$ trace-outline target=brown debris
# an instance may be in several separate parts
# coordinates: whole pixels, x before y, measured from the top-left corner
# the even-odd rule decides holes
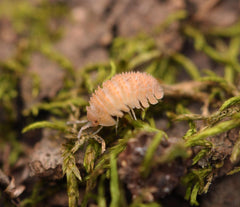
[[[213,145],[212,149],[211,149],[210,153],[200,160],[199,160],[198,164],[200,168],[206,167],[207,164],[208,166],[210,162],[214,170],[213,179],[220,177],[225,175],[232,170],[237,163],[233,163],[230,161],[230,157],[234,146],[239,137],[239,128],[235,128],[233,129],[228,131],[212,137],[209,137],[207,140],[211,142]],[[199,149],[199,147],[196,148]]]
[[[14,32],[12,25],[7,18],[2,18],[4,19],[0,19],[0,49],[1,47],[0,54],[0,61],[2,61],[6,60],[10,58],[14,55],[16,40],[17,40],[17,36]]]
[[[108,60],[108,56],[107,51],[105,47],[106,44],[110,44],[112,37],[109,25],[105,21],[104,11],[110,2],[111,1],[102,0],[97,3],[90,1],[80,1],[76,3],[72,9],[70,14],[72,18],[70,22],[65,22],[64,29],[65,33],[62,39],[54,46],[57,50],[71,61],[75,68],[79,68],[83,67],[87,64],[92,64],[98,62],[103,62]]]
[[[46,58],[46,57],[37,53],[32,55],[32,57],[28,71],[24,77],[22,77],[21,82],[21,92],[24,103],[26,108],[27,108],[31,106],[44,98],[50,98],[55,97],[57,93],[63,86],[64,71],[62,70],[60,66]],[[40,87],[36,90],[40,90],[37,94],[33,94],[33,87]],[[38,78],[39,84],[38,86],[34,86],[34,78]]]
[[[62,157],[61,150],[62,144],[64,140],[59,138],[57,139],[55,134],[53,131],[45,130],[44,131],[44,136],[41,141],[36,144],[33,150],[30,162],[29,164],[31,177],[32,176],[33,176],[49,178],[52,180],[56,179],[60,179],[63,177],[62,168]]]
[[[143,160],[147,149],[154,136],[153,134],[148,134],[144,133],[135,138],[130,140],[127,145],[126,150],[121,153],[118,158],[119,170],[119,174],[120,178],[127,186],[131,193],[133,198],[138,196],[142,196],[145,201],[150,202],[160,198],[164,197],[172,191],[179,183],[180,177],[183,176],[186,171],[186,166],[182,159],[177,159],[169,163],[163,164],[154,165],[151,170],[150,174],[145,179],[140,171]],[[174,143],[169,142],[171,141],[164,140],[158,147],[154,155],[153,160],[164,154]]]
[[[199,101],[203,103],[202,112],[203,115],[207,115],[209,114],[208,110],[209,102],[209,95],[203,90],[213,83],[209,82],[205,82],[193,81],[187,81],[185,82],[180,83],[173,85],[162,85],[165,93],[165,97],[184,98],[189,98],[193,100]]]
[[[138,1],[127,0],[121,1],[102,0],[97,3],[90,1],[80,1],[75,3],[71,11],[72,21],[64,25],[64,29],[66,32],[63,38],[55,45],[56,49],[66,56],[73,64],[77,68],[83,67],[87,64],[93,64],[97,62],[104,62],[108,60],[109,56],[106,46],[109,46],[115,36],[132,37],[142,32],[152,35],[154,27],[161,26],[170,14],[174,14],[175,12],[185,8],[184,0],[175,0],[163,2],[155,0],[145,1],[144,0]],[[172,24],[166,31],[164,30],[159,34],[153,35],[160,50],[167,52],[173,52],[179,50],[182,45],[182,40],[178,32],[180,24]]]
[[[117,22],[118,26],[119,36],[132,36],[137,34],[140,32],[145,32],[150,33],[154,27],[161,25],[166,19],[170,15],[181,9],[184,9],[184,1],[180,0],[162,1],[152,0],[146,1],[142,0],[138,1],[126,0],[124,2],[120,1],[116,3],[112,10],[112,14],[111,18],[113,18],[114,22]]]
[[[202,201],[200,205],[200,207],[230,207],[228,206],[235,207],[239,207],[240,203],[239,189],[240,187],[240,175],[236,173],[236,175],[224,177],[224,179],[219,180],[211,186],[209,191],[207,195],[204,195]]]
[[[15,178],[13,177],[10,179],[0,168],[0,189],[8,196],[12,203],[14,203],[16,206],[19,201],[19,199],[18,197],[22,194],[25,189],[25,186],[23,185],[16,186],[15,182]]]
[[[237,22],[239,18],[240,6],[238,1],[232,0],[227,1],[215,0],[204,1],[198,0],[190,0],[191,5],[194,9],[193,17],[194,21],[199,22],[200,22],[201,27],[208,29],[214,26],[221,27],[225,27],[230,26]]]
[[[226,1],[218,0],[203,1],[199,0],[173,0],[167,1],[151,0],[147,1],[141,0],[125,0],[121,1],[107,0],[90,1],[80,0],[50,0],[51,3],[57,2],[69,4],[70,8],[70,15],[64,20],[59,19],[64,37],[52,46],[72,63],[77,70],[86,65],[108,61],[109,57],[108,47],[112,44],[113,38],[117,36],[131,37],[143,32],[150,34],[156,40],[159,50],[168,54],[177,51],[185,52],[199,69],[210,68],[218,74],[223,75],[223,66],[217,66],[206,55],[200,54],[188,46],[180,33],[181,27],[181,22],[174,22],[158,34],[154,33],[153,29],[165,22],[168,16],[185,8],[189,15],[184,24],[192,23],[206,30],[213,27],[224,27],[232,25],[239,20],[240,8],[239,1],[233,0]],[[160,164],[152,168],[151,175],[145,178],[140,174],[140,167],[146,152],[146,148],[153,138],[153,134],[142,134],[128,143],[126,150],[119,155],[119,172],[121,180],[126,184],[133,197],[144,195],[145,201],[152,201],[167,196],[179,183],[179,179],[185,172],[188,164],[179,159],[173,161],[169,164]],[[22,97],[24,106],[27,108],[45,98],[53,98],[63,86],[64,72],[56,62],[41,54],[33,53],[26,73],[20,79],[20,88],[19,97]],[[21,160],[21,167],[26,167],[31,157],[29,165],[32,176],[46,178],[52,180],[62,178],[62,156],[61,147],[64,140],[55,136],[55,132],[50,133],[43,129],[43,136],[40,142],[36,144],[31,153],[26,153],[29,158],[24,159],[20,156],[18,164]],[[196,166],[200,168],[210,162],[214,168],[214,179],[226,175],[235,165],[229,159],[235,142],[239,134],[238,128],[208,139],[215,144],[208,157],[200,160]],[[204,104],[202,115],[208,114],[208,93],[204,90],[213,83],[193,82],[165,86],[165,98],[177,98],[181,99],[188,98]],[[26,36],[19,37],[7,18],[1,16],[0,23],[0,60],[4,61],[18,54],[22,42],[24,43]],[[224,206],[224,201],[230,206],[234,206],[231,201],[238,202],[235,206],[239,206],[237,190],[239,186],[236,175],[217,185],[212,186],[217,189],[219,185],[220,190],[212,191],[203,201],[201,206]],[[20,183],[15,175],[16,183],[5,175],[0,175],[1,184],[10,198],[17,198],[25,189],[19,184],[29,179],[29,171],[25,171]],[[180,138],[187,128],[185,123],[177,127],[168,128],[168,120],[166,119],[158,124],[161,128],[164,121],[168,135]],[[163,155],[173,144],[171,138],[159,145],[154,157]],[[33,73],[40,79],[39,94],[32,94]],[[13,172],[12,166],[3,158],[1,162],[7,175]],[[31,135],[28,140],[26,133],[20,142],[29,144],[36,140],[36,136]],[[10,148],[6,144],[0,153],[0,157],[8,157]],[[48,205],[66,205],[66,197],[60,202],[49,201]],[[8,114],[4,112],[0,118],[3,123],[8,118]],[[22,116],[15,125],[26,122]],[[57,200],[63,196],[59,193],[52,198]],[[78,153],[80,158],[75,159],[82,164],[82,154]],[[194,109],[198,111],[201,105],[195,106],[191,103]],[[27,187],[31,189],[35,183],[31,182]],[[36,7],[43,0],[38,0],[35,3]],[[200,150],[194,148],[195,154]],[[21,114],[21,106],[17,113]],[[15,171],[18,175],[23,172]],[[219,167],[221,161],[223,165]],[[236,95],[233,90],[232,94]]]
[[[63,146],[61,145],[65,144],[66,140],[53,130],[48,129],[44,129],[43,132],[43,138],[35,145],[31,155],[29,164],[30,172],[30,176],[46,178],[50,180],[57,180],[62,178],[63,176],[62,168],[63,160],[62,154]],[[78,166],[82,166],[83,164],[84,155],[84,151],[78,150],[78,152],[76,152],[76,162]]]

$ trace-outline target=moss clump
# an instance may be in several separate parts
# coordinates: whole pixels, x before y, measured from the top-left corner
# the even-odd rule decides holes
[[[118,176],[117,165],[117,157],[125,148],[130,138],[134,137],[142,131],[155,133],[155,137],[146,151],[140,171],[144,178],[148,176],[153,166],[170,162],[179,157],[191,160],[191,165],[182,180],[187,187],[186,198],[193,205],[198,205],[197,196],[208,191],[209,186],[214,177],[214,173],[223,166],[219,160],[212,159],[216,146],[210,138],[238,128],[240,124],[239,113],[239,92],[237,84],[237,79],[240,68],[238,57],[240,44],[239,31],[239,23],[228,28],[214,28],[207,32],[203,32],[191,25],[188,21],[187,11],[181,11],[169,17],[164,24],[158,27],[150,34],[140,34],[131,38],[116,37],[113,41],[109,53],[112,61],[86,66],[76,73],[74,67],[68,59],[53,49],[52,42],[61,37],[62,32],[60,27],[54,31],[51,27],[51,22],[57,18],[63,18],[68,8],[61,4],[55,5],[46,1],[34,6],[23,0],[13,2],[3,0],[0,4],[0,10],[9,12],[0,14],[9,18],[18,37],[16,54],[11,58],[0,62],[0,108],[3,112],[3,120],[5,124],[1,126],[1,137],[4,141],[1,148],[9,141],[11,146],[10,164],[15,163],[23,150],[19,147],[20,142],[16,138],[21,130],[14,127],[20,123],[19,117],[28,119],[28,125],[22,132],[26,132],[38,128],[49,128],[57,130],[61,136],[66,138],[66,143],[63,147],[63,172],[66,177],[69,206],[77,206],[79,198],[79,182],[86,191],[82,206],[87,206],[88,200],[93,200],[100,206],[106,206],[109,202],[110,206],[161,206],[155,202],[147,204],[139,197],[128,202],[124,195],[124,188]],[[106,153],[102,154],[102,147],[99,143],[100,138],[91,132],[84,134],[81,140],[76,139],[78,129],[77,125],[67,126],[66,122],[85,118],[87,101],[87,97],[97,86],[117,73],[132,70],[142,70],[150,73],[157,78],[161,79],[166,90],[166,98],[156,106],[150,108],[143,112],[136,111],[143,120],[134,121],[127,115],[121,120],[116,134],[114,126],[102,131],[101,136],[106,142]],[[66,72],[65,81],[62,89],[53,97],[46,101],[41,101],[24,110],[18,105],[19,91],[19,80],[25,75],[31,55],[37,51],[44,54],[46,58],[60,65]],[[212,62],[223,67],[223,76],[217,75],[210,69],[203,70],[181,51],[168,54],[157,46],[155,37],[175,22],[179,23],[182,37],[193,43],[195,50],[205,55]],[[180,122],[188,122],[188,129],[183,137],[177,137],[183,141],[174,147],[166,154],[153,163],[152,158],[159,143],[168,136],[166,132],[157,128],[155,123],[156,111],[170,126]],[[23,202],[21,206],[33,205],[45,198],[38,195],[38,185],[36,185],[33,194]],[[195,88],[182,88],[177,84],[178,76],[182,73],[187,74],[187,78]],[[232,163],[236,163],[239,159],[239,139],[233,146],[232,154],[228,156]],[[81,167],[77,165],[75,155],[79,149],[85,150],[84,161]],[[197,114],[191,113],[191,103],[202,104],[202,113]],[[50,121],[29,121],[37,119],[41,111],[48,113]],[[35,76],[32,91],[37,96],[39,92],[39,79]],[[238,172],[240,168],[237,166],[228,173],[232,174]],[[201,149],[191,157],[189,151],[193,151],[197,148]],[[197,127],[196,121],[202,121],[201,129]],[[91,191],[95,186],[98,193],[93,195]],[[199,162],[205,159],[206,161],[201,168]],[[108,189],[110,198],[105,199]],[[105,186],[108,180],[110,185]],[[184,19],[184,24],[180,21]],[[185,90],[185,94],[180,93]]]

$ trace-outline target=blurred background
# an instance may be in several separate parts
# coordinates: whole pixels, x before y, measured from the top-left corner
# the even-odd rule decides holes
[[[221,105],[225,99],[238,94],[240,75],[239,53],[240,43],[240,0],[210,0],[206,1],[196,0],[97,0],[0,0],[0,164],[1,168],[0,175],[1,184],[0,206],[67,206],[69,197],[67,193],[66,178],[63,178],[62,167],[62,144],[64,139],[54,131],[42,129],[46,126],[54,129],[59,128],[45,123],[26,133],[21,133],[24,127],[38,121],[62,121],[75,120],[86,115],[85,106],[87,105],[89,96],[100,83],[112,77],[115,73],[134,70],[146,71],[165,84],[172,85],[185,81],[214,80],[218,83],[223,83],[224,92],[218,89],[211,90],[210,105],[215,109]],[[217,192],[208,194],[201,198],[200,206],[226,206],[226,199],[229,206],[240,206],[240,200],[231,193],[233,197],[229,199],[230,192],[236,192],[240,185],[239,178],[234,176],[221,182]],[[174,192],[169,195],[163,194],[147,201],[163,203],[163,206],[190,206],[189,201],[184,200],[184,193],[178,193]],[[133,201],[131,196],[135,193],[127,189],[125,205],[130,205]],[[104,206],[96,197],[92,196],[89,206]],[[86,188],[85,183],[79,188],[80,195],[79,204],[85,199],[84,194]],[[192,110],[196,113],[201,113],[199,105],[192,105]],[[169,132],[177,136],[180,131],[182,137],[186,131],[179,130]],[[223,189],[224,184],[228,186],[229,190]],[[161,127],[163,121],[155,124]],[[154,202],[152,206],[160,206]],[[95,192],[102,192],[95,188]]]

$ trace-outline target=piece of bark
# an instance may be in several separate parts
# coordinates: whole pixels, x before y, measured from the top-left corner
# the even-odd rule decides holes
[[[25,189],[25,187],[24,185],[20,185],[16,186],[14,177],[13,177],[10,179],[0,168],[0,188],[4,193],[4,195],[7,195],[9,199],[10,199],[12,203],[17,204],[19,203],[19,199],[18,197],[22,194]]]
[[[45,98],[50,98],[55,97],[57,93],[63,86],[63,84],[65,73],[59,65],[42,55],[38,53],[36,53],[32,55],[31,61],[26,74],[22,77],[21,82],[21,92],[23,101],[25,108],[28,108],[34,104]],[[33,94],[33,88],[36,87],[38,88],[36,89],[40,91],[36,94]],[[34,85],[34,78],[36,78],[38,82],[39,80],[39,85],[35,86]]]
[[[50,180],[54,180],[61,179],[63,176],[62,166],[63,164],[63,144],[66,143],[66,140],[54,130],[44,129],[43,132],[43,137],[34,147],[32,154],[30,158],[29,169],[30,167],[30,175],[35,177],[39,177],[46,178]],[[82,166],[83,164],[84,151],[79,150],[76,154],[75,152],[76,163],[78,166]]]
[[[144,178],[140,171],[144,158],[146,151],[154,136],[154,134],[144,133],[137,137],[130,140],[127,145],[126,149],[120,154],[118,158],[119,170],[118,170],[120,178],[127,186],[133,198],[139,196],[143,196],[143,199],[147,202],[151,202],[160,198],[164,197],[172,191],[179,183],[181,177],[185,174],[186,170],[186,165],[182,159],[177,159],[173,161],[168,163],[164,163],[152,166],[150,174]],[[158,146],[153,157],[153,160],[165,154],[168,149],[173,145],[176,140],[172,139],[172,143],[169,138],[169,141],[165,140]]]
[[[204,195],[201,200],[200,205],[200,207],[239,207],[240,205],[239,189],[240,187],[240,175],[236,173],[236,175],[224,177],[222,179],[218,179],[217,181],[213,183],[209,190],[208,194]]]
[[[43,137],[40,142],[37,143],[34,148],[30,159],[31,159],[29,164],[30,170],[30,174],[31,176],[42,177],[48,178],[53,180],[56,179],[60,179],[63,177],[62,166],[62,157],[61,150],[62,144],[64,141],[64,139],[57,138],[57,137],[54,131],[51,131],[47,129],[43,130]]]
[[[13,56],[16,49],[17,40],[17,36],[9,19],[7,18],[0,18],[0,49],[1,47],[0,54],[0,61],[4,61],[9,59]]]
[[[232,25],[238,21],[240,14],[239,16],[240,7],[239,2],[234,0],[225,1],[215,0],[204,1],[204,2],[200,0],[190,0],[191,7],[192,9],[189,8],[189,11],[192,12],[192,19],[197,22],[200,22],[200,27],[206,29],[210,29],[213,27],[227,27]]]

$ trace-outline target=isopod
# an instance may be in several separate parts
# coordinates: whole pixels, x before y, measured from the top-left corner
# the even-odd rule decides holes
[[[162,98],[164,94],[163,89],[160,85],[158,81],[151,75],[144,72],[125,72],[114,76],[109,80],[102,83],[102,88],[98,86],[97,91],[96,89],[89,101],[89,106],[87,106],[87,117],[88,123],[81,128],[78,134],[78,138],[80,138],[82,131],[90,127],[101,126],[112,126],[117,124],[117,121],[112,117],[117,117],[117,119],[123,117],[124,112],[132,113],[135,120],[136,118],[133,108],[141,109],[148,108],[149,104],[157,104],[158,100]]]

